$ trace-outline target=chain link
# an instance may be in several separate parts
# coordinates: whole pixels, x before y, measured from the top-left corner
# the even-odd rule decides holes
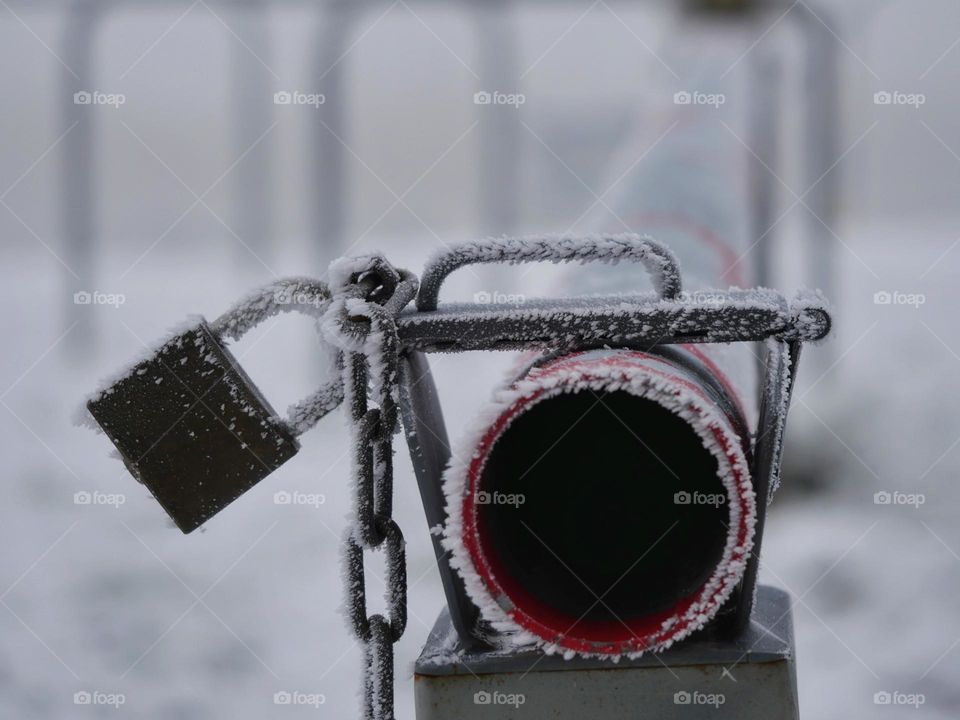
[[[392,268],[382,257],[374,256],[362,271],[355,272],[349,284],[334,290],[334,296],[323,321],[325,336],[343,352],[343,389],[351,425],[352,471],[354,482],[354,524],[348,529],[344,543],[347,607],[353,633],[364,645],[364,717],[368,720],[394,720],[394,662],[393,645],[401,638],[407,623],[407,576],[403,533],[392,517],[393,493],[393,436],[398,422],[397,387],[399,347],[395,316],[412,300],[417,290],[417,279],[409,272]],[[367,615],[364,551],[383,549],[386,559],[385,598],[388,617],[381,614]]]

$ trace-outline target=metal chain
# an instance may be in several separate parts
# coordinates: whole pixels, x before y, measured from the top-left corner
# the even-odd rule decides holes
[[[393,437],[398,421],[397,396],[399,341],[394,317],[416,296],[417,280],[411,273],[391,268],[382,257],[372,257],[364,270],[355,273],[343,288],[334,288],[334,296],[323,322],[325,336],[343,352],[343,388],[351,425],[352,471],[354,482],[354,522],[347,532],[344,543],[347,606],[353,632],[364,645],[364,718],[368,720],[394,720],[394,665],[393,646],[403,634],[407,620],[407,577],[403,534],[392,517],[393,473]],[[382,614],[367,615],[364,551],[383,548],[386,555],[386,617]],[[371,408],[371,397],[377,404]]]

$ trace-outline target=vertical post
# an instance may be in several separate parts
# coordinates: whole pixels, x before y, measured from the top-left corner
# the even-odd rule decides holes
[[[777,54],[757,48],[749,66],[750,77],[748,106],[749,118],[749,139],[757,158],[751,157],[750,189],[754,202],[751,211],[752,228],[750,236],[760,241],[754,252],[754,263],[751,275],[761,287],[776,287],[773,266],[773,245],[776,235],[772,228],[775,222],[777,191],[779,184],[775,176],[779,166],[779,142],[781,67]],[[762,356],[762,349],[758,347],[757,368],[759,377],[763,377],[766,371],[766,364]]]
[[[806,215],[805,235],[808,239],[806,258],[807,266],[805,282],[822,290],[828,297],[837,299],[836,242],[827,226],[832,227],[837,219],[841,188],[839,170],[831,167],[837,161],[840,151],[840,106],[839,41],[827,25],[830,21],[828,9],[819,4],[815,11],[802,3],[799,10],[806,41],[805,73],[804,78],[805,112],[803,134],[805,190],[811,188],[806,200],[809,210]],[[832,360],[829,352],[818,352],[816,363],[825,365]]]
[[[521,142],[520,108],[492,107],[480,107],[479,209],[480,215],[479,231],[483,234],[501,234],[514,230],[518,221],[518,197],[520,188]],[[517,50],[518,42],[515,24],[507,0],[491,0],[475,4],[474,17],[482,90],[489,92],[517,93],[519,81]]]
[[[272,94],[267,76],[274,74],[269,68],[270,46],[266,7],[262,0],[246,0],[236,4],[234,11],[236,31],[242,40],[232,44],[233,51],[231,60],[234,137],[238,152],[245,152],[269,126],[272,110]],[[266,136],[251,150],[232,174],[234,185],[234,215],[236,219],[236,230],[246,245],[266,261],[275,247],[270,235],[272,228],[272,180],[270,176],[272,156],[270,138]],[[240,257],[245,261],[250,259],[247,250],[238,244]]]
[[[318,86],[317,91],[324,95],[325,101],[310,117],[315,153],[313,218],[312,234],[315,239],[319,264],[324,267],[345,249],[345,229],[349,196],[345,157],[347,100],[349,95],[344,81],[345,61],[344,56],[355,17],[363,8],[356,0],[330,0],[321,19],[313,62],[314,71],[310,77]]]
[[[66,325],[78,323],[75,329],[64,345],[73,356],[90,356],[95,345],[95,314],[73,302],[74,293],[80,290],[96,291],[96,254],[99,250],[94,241],[94,229],[97,207],[95,113],[92,108],[75,103],[75,92],[96,90],[91,84],[95,37],[101,16],[102,0],[75,0],[69,5],[62,37],[63,66],[60,77],[58,104],[63,133],[76,123],[63,139],[63,164],[61,176],[60,217],[64,262],[71,272],[64,275]]]
[[[751,94],[748,104],[750,143],[757,157],[753,158],[750,182],[752,195],[755,201],[751,212],[753,229],[750,237],[762,239],[754,252],[754,268],[751,274],[762,287],[774,287],[772,245],[775,235],[770,229],[774,222],[778,183],[774,175],[778,172],[779,158],[779,130],[781,97],[780,92],[781,68],[778,58],[772,53],[758,49],[750,62],[751,81],[748,89]]]

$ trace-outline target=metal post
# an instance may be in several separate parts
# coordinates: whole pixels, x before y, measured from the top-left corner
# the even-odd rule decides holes
[[[477,107],[480,112],[479,207],[480,215],[479,230],[481,234],[502,234],[512,230],[517,226],[522,142],[519,108],[495,106]],[[510,4],[505,0],[491,0],[474,5],[475,30],[477,38],[481,91],[491,92],[518,93],[519,80],[517,50],[518,42],[515,22],[510,13]]]
[[[266,4],[260,0],[247,0],[237,4],[234,10],[236,32],[242,40],[232,44],[231,72],[233,76],[232,97],[234,105],[233,117],[235,142],[240,152],[246,151],[269,126],[272,110],[270,83],[267,75],[273,74],[269,68],[270,46]],[[275,248],[271,238],[272,218],[271,137],[261,138],[231,175],[234,182],[236,229],[245,244],[265,261]],[[248,250],[238,243],[238,254],[244,262],[250,260]]]
[[[760,240],[754,252],[754,262],[752,275],[760,286],[774,287],[772,245],[776,234],[770,229],[775,220],[774,216],[778,185],[775,175],[778,171],[779,161],[779,141],[781,66],[777,57],[772,53],[757,49],[749,65],[751,75],[749,108],[750,114],[749,141],[757,157],[752,158],[750,178],[751,194],[754,199],[751,237]]]
[[[346,68],[344,56],[349,45],[348,41],[355,19],[363,10],[363,5],[353,0],[330,0],[325,7],[318,34],[313,63],[312,81],[317,84],[317,91],[324,95],[325,101],[310,117],[312,121],[311,132],[315,145],[315,173],[313,230],[320,267],[324,267],[345,249],[345,229],[349,196],[344,143],[348,142],[346,127],[348,91],[343,79]]]
[[[96,290],[97,275],[94,230],[97,206],[95,112],[90,112],[93,108],[76,104],[74,94],[83,90],[92,91],[93,46],[104,7],[102,0],[74,0],[69,7],[63,33],[62,46],[64,68],[61,72],[58,103],[62,120],[62,133],[69,130],[63,140],[63,166],[61,176],[60,218],[65,264],[77,277],[69,273],[64,274],[66,325],[77,324],[63,345],[73,357],[90,356],[95,346],[95,314],[72,301],[74,293],[81,290],[92,292]]]
[[[798,9],[806,44],[805,48],[803,145],[805,161],[803,170],[805,191],[810,190],[805,201],[809,209],[805,216],[804,235],[807,239],[805,281],[824,292],[828,297],[837,299],[837,264],[836,241],[830,229],[834,226],[840,205],[841,179],[839,169],[832,166],[837,162],[840,152],[840,98],[839,41],[828,26],[832,19],[827,8],[820,4],[815,10],[802,3]],[[817,365],[824,366],[832,362],[829,349],[818,354]]]

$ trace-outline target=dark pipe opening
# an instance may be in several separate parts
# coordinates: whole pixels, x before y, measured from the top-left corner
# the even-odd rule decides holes
[[[729,519],[728,501],[716,461],[688,423],[653,401],[619,391],[604,393],[583,392],[563,394],[540,402],[515,419],[491,449],[478,489],[488,494],[478,503],[478,529],[481,545],[497,576],[507,586],[521,589],[522,600],[511,598],[533,616],[543,608],[552,615],[559,613],[583,625],[627,622],[669,610],[681,599],[692,595],[707,581],[723,555]],[[690,503],[677,502],[677,493],[689,493]]]

